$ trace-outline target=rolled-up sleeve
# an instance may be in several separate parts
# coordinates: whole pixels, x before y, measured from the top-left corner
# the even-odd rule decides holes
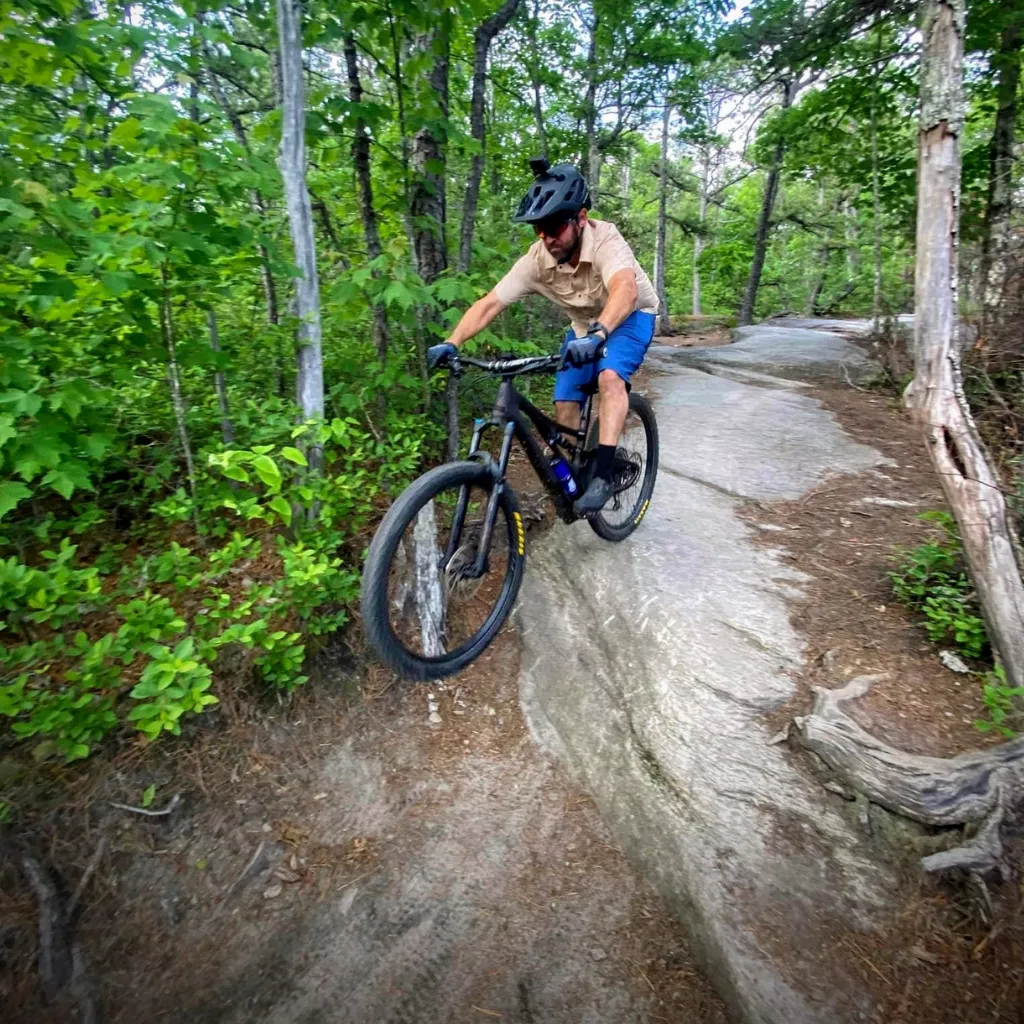
[[[533,292],[534,270],[532,256],[528,253],[517,261],[509,271],[498,283],[493,290],[494,295],[506,306],[520,300]]]

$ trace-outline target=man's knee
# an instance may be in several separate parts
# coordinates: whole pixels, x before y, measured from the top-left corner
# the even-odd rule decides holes
[[[625,393],[625,384],[623,380],[615,370],[611,369],[603,369],[599,375],[599,393],[608,395]]]

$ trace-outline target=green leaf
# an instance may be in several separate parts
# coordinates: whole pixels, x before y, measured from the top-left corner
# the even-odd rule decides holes
[[[106,272],[101,277],[101,281],[105,289],[113,296],[119,296],[125,293],[133,286],[134,275],[130,273],[120,272]]]
[[[305,455],[299,449],[289,446],[284,446],[281,450],[281,456],[296,464],[304,467],[309,465]]]
[[[141,805],[144,808],[148,808],[152,803],[155,796],[156,790],[155,784],[151,784],[144,791],[142,796]]]
[[[282,481],[280,472],[275,462],[267,455],[259,455],[253,461],[252,465],[257,474],[265,485],[273,491],[279,490]]]
[[[31,490],[23,484],[14,482],[1,482],[0,487],[0,518],[16,507],[19,502],[31,496]]]
[[[73,461],[66,461],[61,463],[59,467],[48,472],[41,482],[48,485],[68,500],[76,489],[92,489],[92,484],[85,466],[81,463]]]
[[[238,465],[227,465],[222,468],[222,472],[227,478],[244,483],[248,483],[250,479],[248,472]]]
[[[17,431],[14,427],[14,418],[8,415],[0,416],[0,448],[9,440],[17,436]]]
[[[278,514],[286,525],[291,525],[292,517],[292,509],[288,502],[280,495],[276,495],[267,505]]]

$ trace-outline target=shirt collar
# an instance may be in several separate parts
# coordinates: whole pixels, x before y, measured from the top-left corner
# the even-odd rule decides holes
[[[593,261],[594,242],[592,222],[588,220],[583,228],[580,250],[580,264],[586,263],[590,265]],[[555,259],[548,251],[542,241],[538,240],[535,244],[538,252],[541,265],[545,270],[556,269],[560,266]],[[578,268],[566,265],[566,269],[571,272]]]

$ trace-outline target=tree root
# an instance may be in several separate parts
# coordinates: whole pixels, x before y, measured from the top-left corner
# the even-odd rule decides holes
[[[931,826],[952,826],[981,823],[972,840],[955,849],[925,857],[921,864],[929,873],[960,869],[980,874],[994,869],[1005,875],[999,830],[1007,808],[1024,787],[1024,736],[994,748],[945,759],[908,754],[872,736],[844,711],[843,704],[866,694],[872,685],[885,676],[860,676],[838,689],[815,688],[815,702],[811,714],[794,720],[797,742],[817,755],[851,787],[883,807],[906,818]]]
[[[38,909],[39,947],[38,967],[44,1002],[53,1005],[67,996],[77,1005],[81,1024],[96,1024],[102,1019],[98,992],[89,974],[81,947],[72,934],[72,919],[74,911],[102,853],[103,846],[101,842],[70,903],[66,907],[49,872],[28,851],[21,851],[18,860],[27,883],[36,898]]]

